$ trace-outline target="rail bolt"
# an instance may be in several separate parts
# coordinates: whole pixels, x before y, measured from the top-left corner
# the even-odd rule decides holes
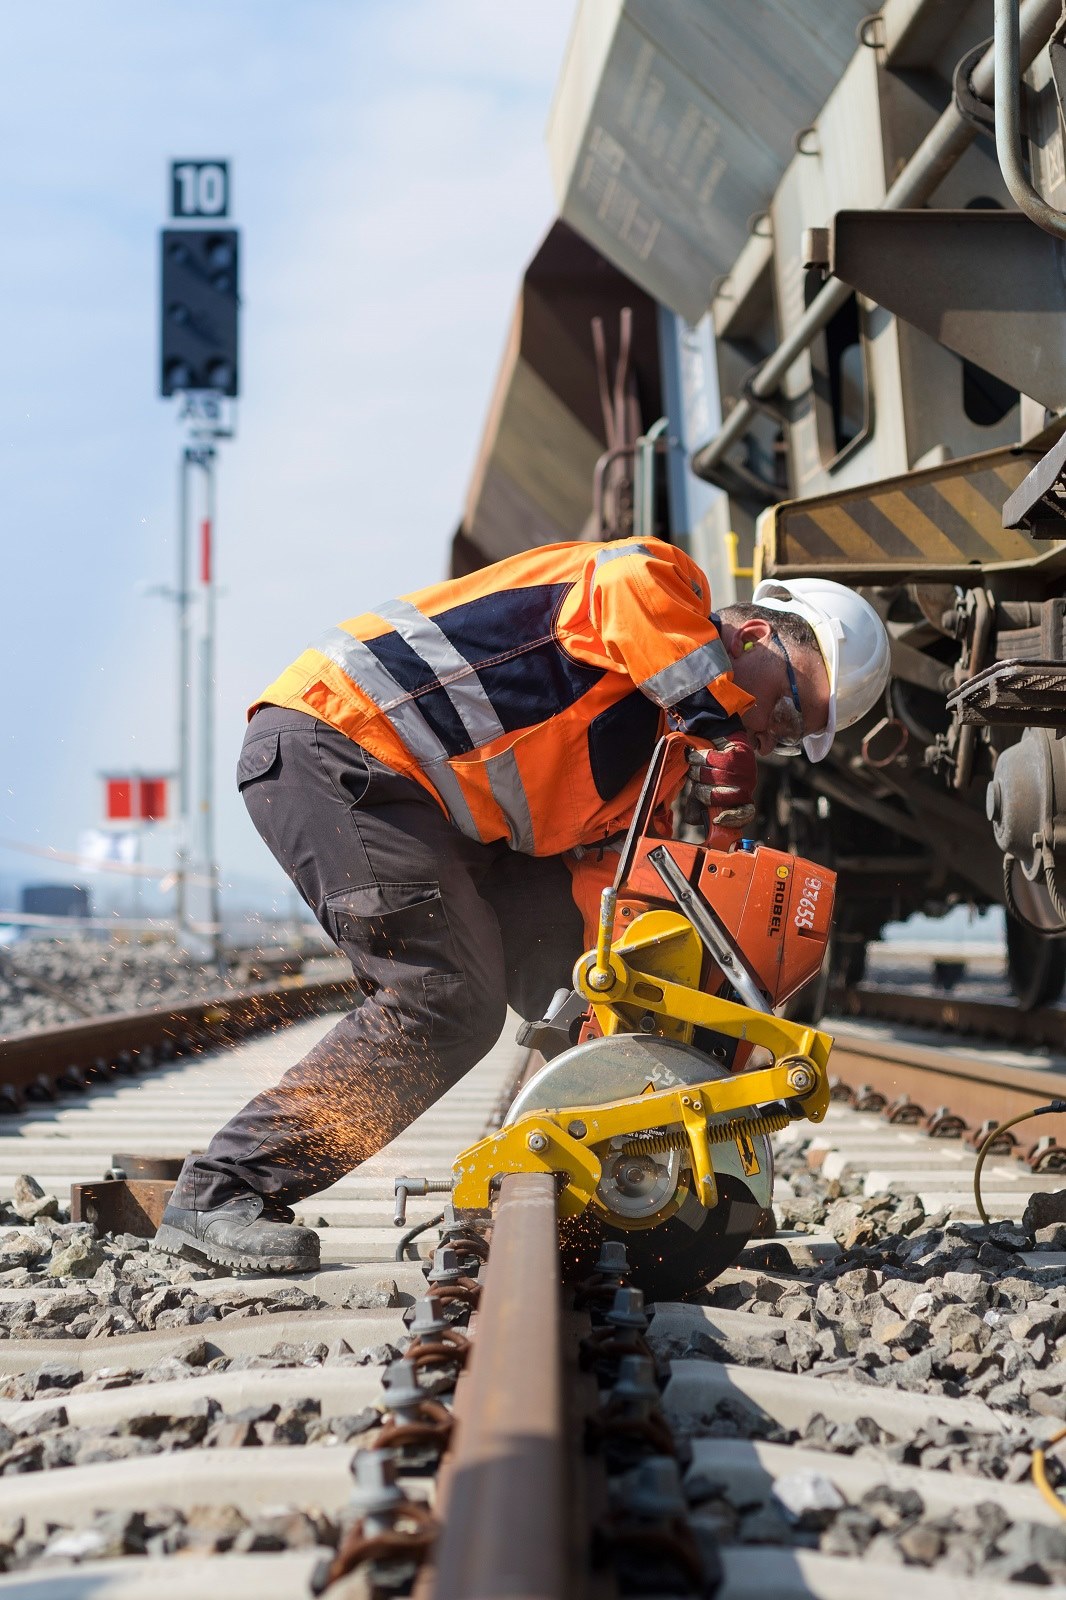
[[[645,1302],[643,1292],[636,1288],[619,1288],[615,1294],[613,1302],[605,1317],[606,1322],[615,1328],[628,1328],[643,1332],[648,1328],[649,1320],[644,1309]]]
[[[458,1283],[466,1274],[463,1262],[458,1251],[449,1246],[439,1246],[434,1253],[430,1268],[426,1275],[428,1283],[433,1286],[450,1286]]]
[[[653,1363],[649,1358],[637,1355],[628,1355],[621,1358],[616,1381],[611,1391],[611,1398],[617,1401],[658,1403],[661,1395],[655,1379]]]
[[[408,1325],[409,1336],[413,1339],[423,1338],[428,1339],[434,1338],[449,1326],[443,1314],[442,1300],[433,1295],[418,1298],[415,1302],[412,1317]]]
[[[350,1469],[356,1481],[349,1503],[351,1510],[364,1517],[377,1517],[394,1509],[406,1500],[405,1491],[397,1485],[397,1463],[392,1455],[383,1451],[359,1450],[351,1460]]]
[[[687,1512],[687,1504],[683,1490],[678,1463],[672,1457],[652,1456],[643,1461],[623,1479],[619,1497],[626,1512],[633,1516],[654,1521],[684,1518]]]
[[[385,1406],[401,1421],[413,1420],[419,1406],[426,1399],[426,1393],[419,1383],[416,1365],[406,1357],[389,1363],[382,1375],[382,1384]]]
[[[601,1244],[599,1256],[594,1267],[594,1272],[618,1276],[629,1276],[630,1266],[626,1244],[620,1241],[604,1240]]]

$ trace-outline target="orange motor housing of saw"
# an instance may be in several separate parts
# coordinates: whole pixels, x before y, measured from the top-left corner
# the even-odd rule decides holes
[[[783,1004],[814,978],[822,967],[832,923],[836,878],[834,872],[805,859],[762,846],[725,850],[643,835],[636,843],[632,863],[618,891],[616,927],[621,928],[642,910],[674,906],[659,874],[647,860],[650,850],[664,846],[687,880],[712,907],[774,1008]],[[728,983],[712,956],[707,955],[699,986],[706,993],[721,993]]]
[[[765,996],[769,1010],[782,1006],[817,975],[825,958],[835,904],[836,874],[818,863],[764,846],[740,847],[732,834],[713,829],[707,843],[695,844],[666,837],[677,754],[688,741],[676,733],[659,741],[613,881],[617,892],[615,938],[641,912],[653,909],[681,909],[650,858],[665,849],[687,882],[711,908]],[[706,946],[699,988],[706,994],[728,995],[730,982]],[[751,1050],[741,1045],[732,1063],[735,1071],[744,1065]],[[592,1020],[586,1033],[599,1031]]]

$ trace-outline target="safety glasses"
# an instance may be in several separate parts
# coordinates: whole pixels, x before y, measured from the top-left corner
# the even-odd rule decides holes
[[[803,711],[798,689],[798,683],[790,656],[776,630],[770,629],[770,639],[784,658],[792,704],[794,708],[800,731],[799,737],[781,737],[775,732],[775,751],[781,755],[790,756],[801,754],[804,722]],[[772,725],[770,731],[774,732]]]

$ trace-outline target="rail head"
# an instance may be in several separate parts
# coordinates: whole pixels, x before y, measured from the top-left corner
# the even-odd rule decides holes
[[[54,1086],[73,1070],[91,1070],[127,1054],[133,1066],[147,1051],[166,1061],[189,1050],[211,1048],[291,1020],[352,1005],[360,996],[352,978],[298,978],[224,991],[211,998],[131,1012],[108,1013],[51,1028],[0,1036],[0,1090],[17,1100],[23,1089],[50,1083]]]
[[[567,1582],[566,1456],[564,1451],[560,1290],[555,1181],[551,1174],[520,1174],[504,1178],[495,1217],[471,1362],[457,1401],[457,1431],[444,1492],[446,1513],[429,1593],[433,1600],[482,1600],[489,1594],[507,1595],[509,1600],[563,1600]]]

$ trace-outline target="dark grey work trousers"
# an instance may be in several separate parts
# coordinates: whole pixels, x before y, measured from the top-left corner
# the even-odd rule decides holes
[[[331,726],[300,712],[265,706],[251,719],[238,766],[238,782],[255,827],[331,938],[350,961],[365,998],[270,1090],[256,1096],[215,1135],[204,1153],[185,1162],[173,1203],[208,1210],[251,1188],[273,1207],[289,1205],[335,1182],[391,1140],[477,1062],[500,1036],[508,1001],[526,1019],[540,1017],[556,988],[567,985],[582,944],[582,922],[571,897],[569,873],[561,859],[522,856],[503,844],[483,845],[463,837],[420,784],[396,774]]]

